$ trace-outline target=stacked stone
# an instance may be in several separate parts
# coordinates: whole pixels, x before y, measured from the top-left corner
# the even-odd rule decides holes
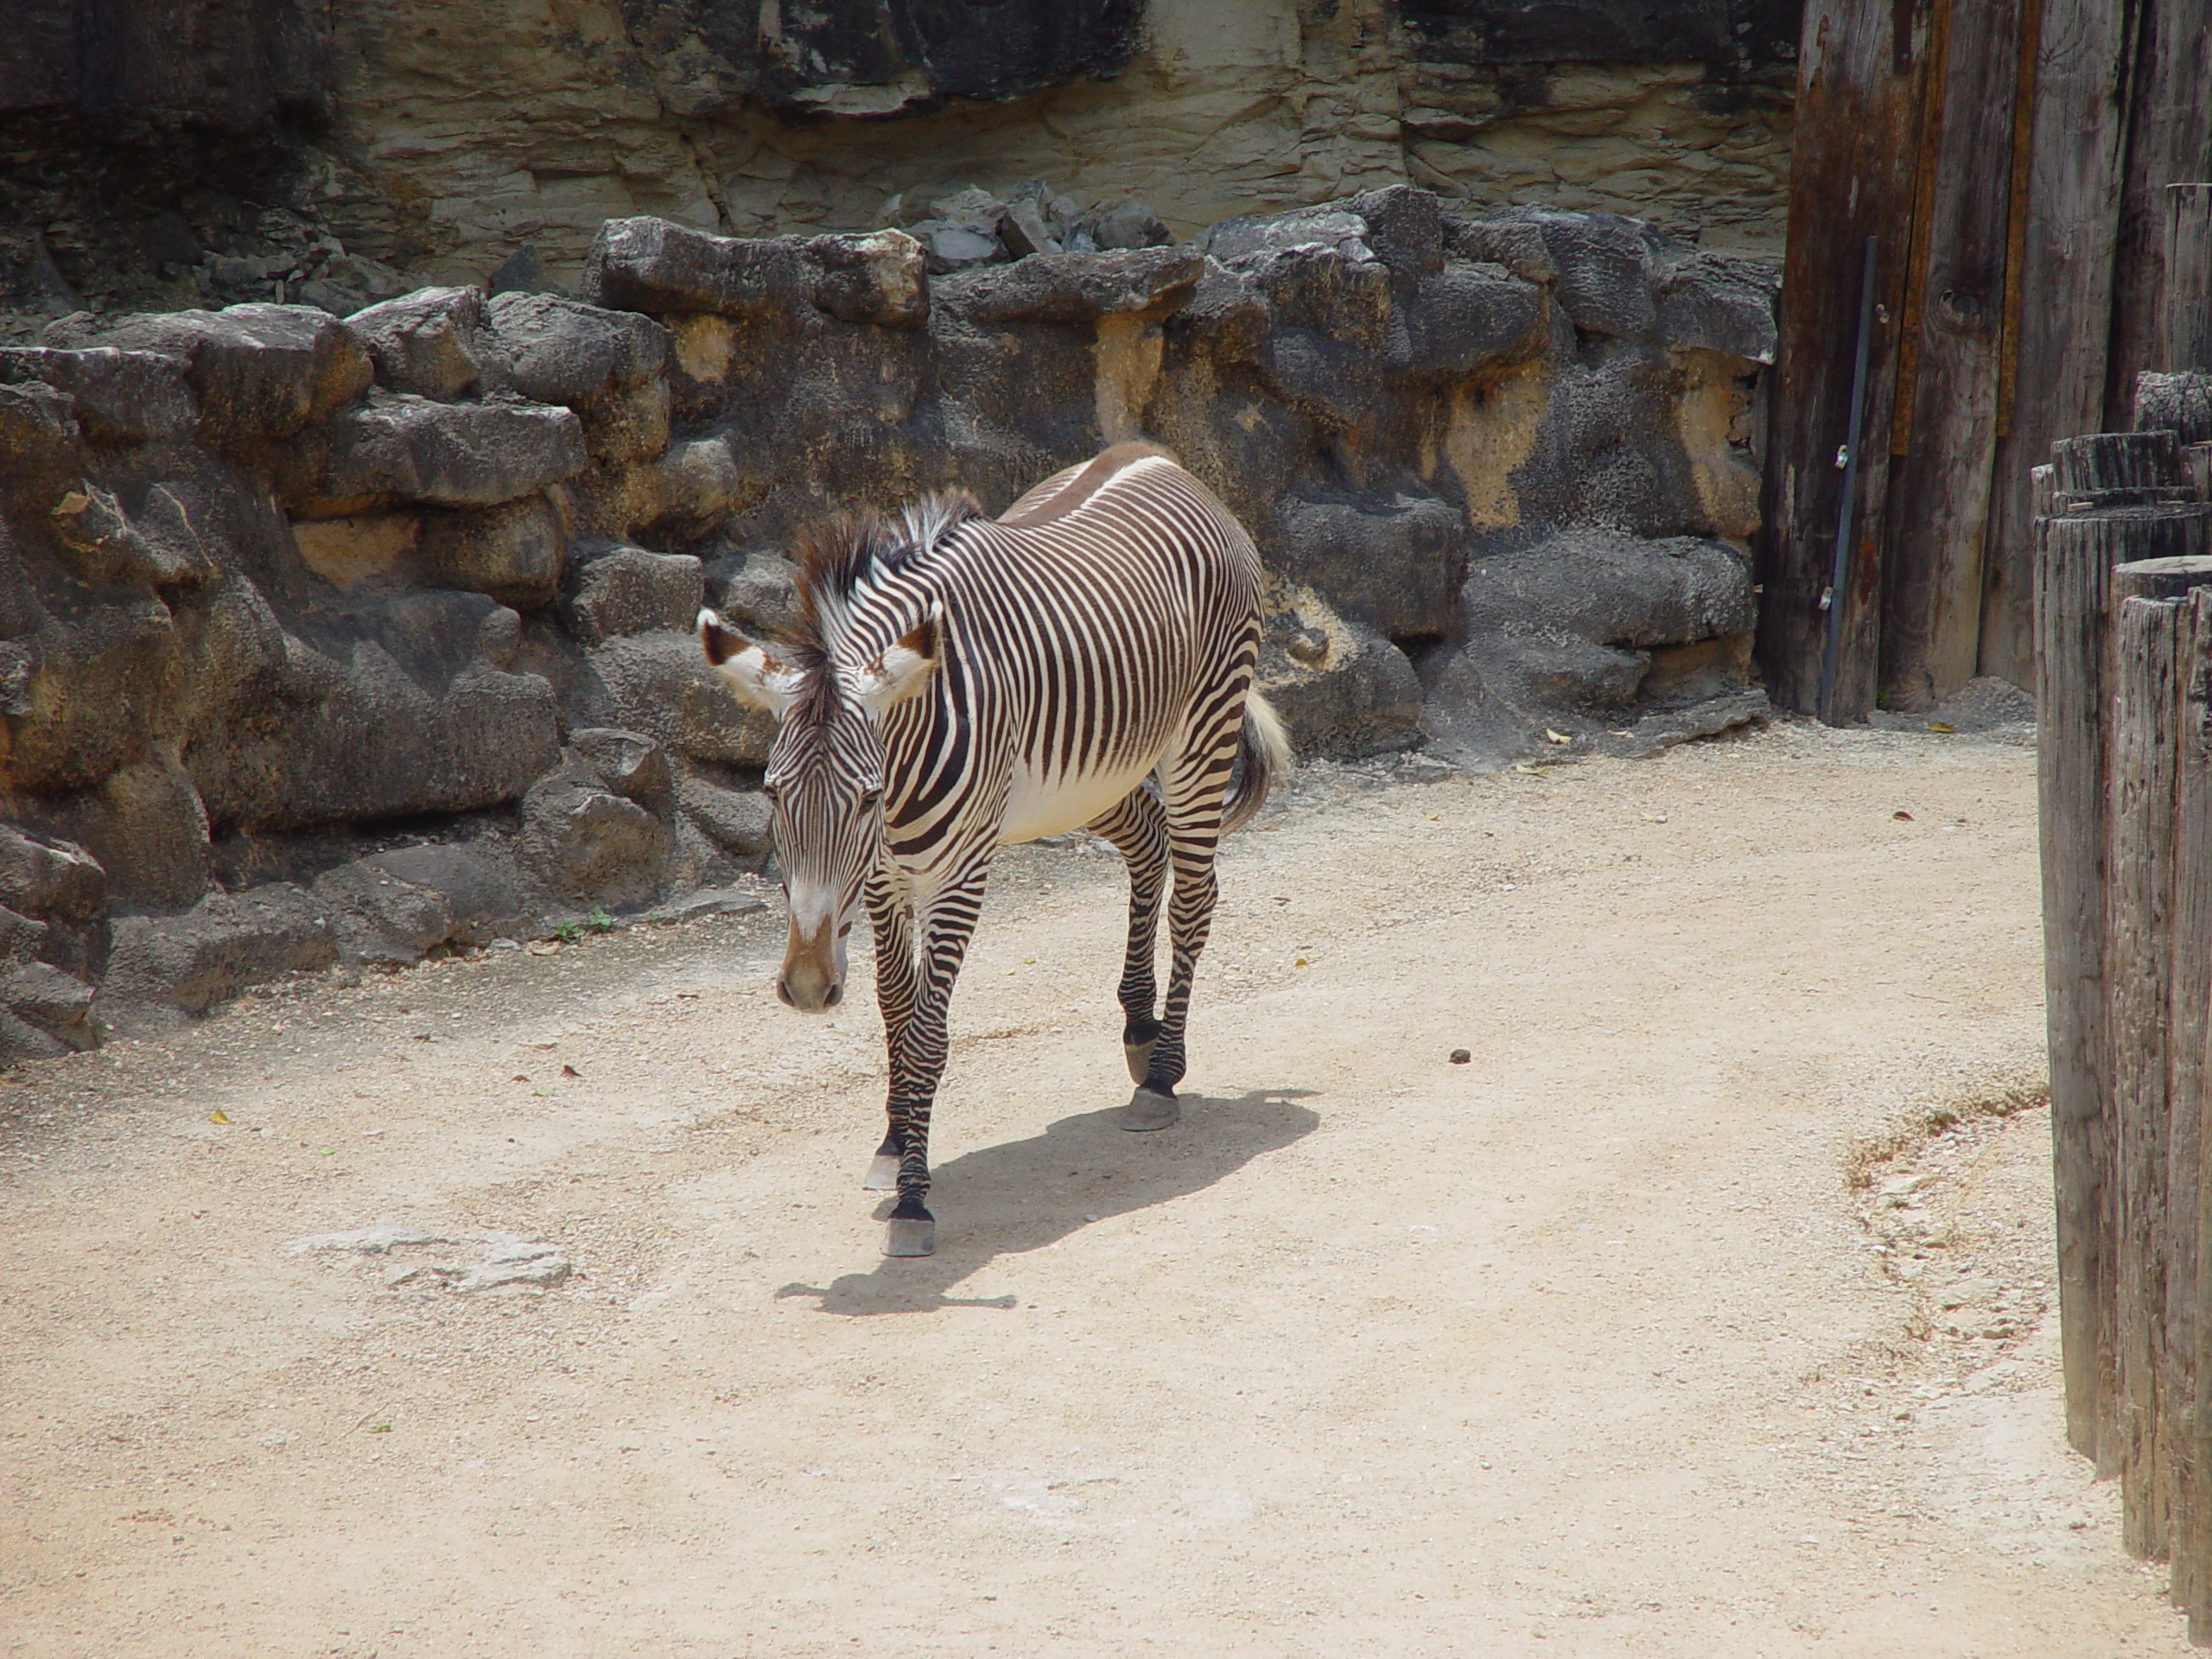
[[[1557,741],[1637,751],[1758,714],[1747,677],[1757,377],[1774,343],[1768,272],[1669,242],[1632,220],[1528,210],[1466,220],[1401,186],[1274,218],[1232,219],[1178,247],[1141,224],[1083,226],[1041,189],[999,204],[998,257],[957,268],[906,232],[727,238],[647,218],[603,226],[580,296],[427,289],[337,318],[308,306],[264,305],[54,324],[43,346],[0,352],[0,1058],[41,1053],[213,1006],[270,973],[468,948],[597,906],[631,911],[760,867],[768,818],[755,786],[772,732],[707,671],[689,630],[702,597],[755,632],[789,626],[795,602],[790,538],[822,515],[959,485],[996,504],[1109,442],[1145,435],[1172,446],[1255,532],[1270,575],[1261,677],[1306,753],[1357,757],[1424,743],[1465,763],[1494,763]]]

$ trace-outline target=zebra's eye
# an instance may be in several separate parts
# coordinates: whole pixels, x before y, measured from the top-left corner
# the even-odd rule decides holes
[[[879,787],[862,791],[857,804],[858,810],[863,813],[874,810],[881,800],[882,790]]]
[[[764,781],[760,786],[760,791],[764,798],[772,806],[779,803],[780,796],[780,789],[776,784]]]

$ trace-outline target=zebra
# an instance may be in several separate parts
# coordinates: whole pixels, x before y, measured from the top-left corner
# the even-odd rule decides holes
[[[750,640],[708,608],[697,619],[705,658],[742,698],[779,717],[763,783],[788,902],[790,928],[776,990],[787,1006],[818,1013],[842,1001],[852,921],[863,901],[874,931],[878,994],[888,1055],[887,1131],[863,1185],[897,1193],[883,1245],[888,1256],[928,1255],[935,1249],[927,1151],[932,1105],[946,1058],[948,1001],[979,914],[995,848],[1086,826],[1123,854],[1131,883],[1128,944],[1119,989],[1126,1062],[1136,1088],[1120,1122],[1132,1131],[1161,1130],[1179,1120],[1188,999],[1215,904],[1217,842],[1253,817],[1291,754],[1282,724],[1251,686],[1261,627],[1262,563],[1235,516],[1164,448],[1127,442],[1049,477],[994,521],[966,491],[943,492],[907,505],[895,519],[865,512],[834,519],[798,537],[800,620],[789,636]],[[1156,1009],[1156,922],[1172,865],[1171,968],[1165,1004]]]

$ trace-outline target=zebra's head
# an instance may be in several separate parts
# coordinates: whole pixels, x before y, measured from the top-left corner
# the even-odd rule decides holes
[[[789,906],[787,947],[776,986],[784,1003],[806,1012],[826,1012],[842,1001],[847,970],[847,939],[859,913],[865,880],[882,855],[885,743],[878,723],[881,712],[919,691],[938,663],[938,621],[930,615],[880,651],[849,664],[810,641],[752,642],[710,610],[701,611],[697,627],[707,658],[745,700],[777,715],[779,728],[763,781]]]

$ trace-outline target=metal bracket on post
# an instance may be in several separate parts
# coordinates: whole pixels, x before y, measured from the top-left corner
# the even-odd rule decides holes
[[[1841,596],[1845,593],[1856,503],[1856,488],[1866,375],[1872,331],[1878,237],[1869,236],[1865,243],[1854,363],[1845,443],[1839,449],[1836,461],[1844,472],[1829,588],[1822,595],[1821,607],[1827,615],[1817,706],[1818,718],[1830,724],[1841,624]]]

